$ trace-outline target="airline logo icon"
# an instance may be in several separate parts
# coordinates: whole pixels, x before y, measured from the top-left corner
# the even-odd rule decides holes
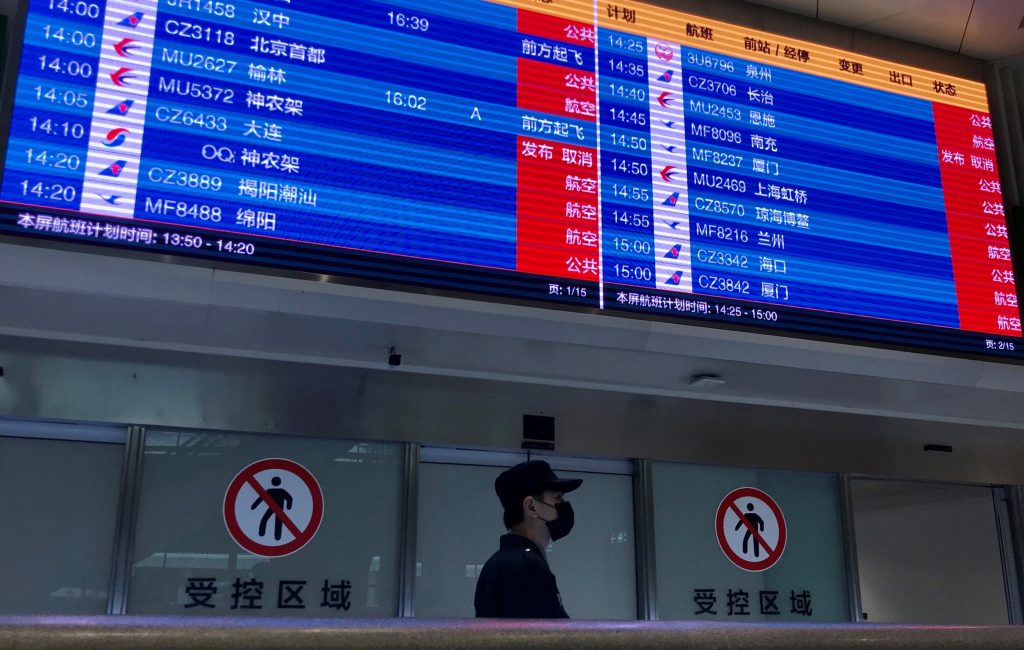
[[[661,177],[665,182],[670,183],[674,182],[674,175],[678,173],[676,167],[669,165],[664,168],[660,173]]]
[[[118,115],[122,116],[126,115],[133,105],[135,100],[125,99],[106,111],[107,114]]]
[[[681,282],[682,278],[682,271],[676,271],[673,275],[668,278],[665,283],[667,285],[679,286]]]
[[[678,259],[681,252],[681,245],[677,244],[672,247],[664,256],[665,258],[674,259]]]
[[[121,196],[117,195],[107,195],[97,194],[97,196],[107,203],[111,205],[116,206],[120,204]]]
[[[676,230],[682,223],[678,221],[674,221],[662,220],[668,227],[674,230]]]
[[[134,44],[138,42],[131,38],[124,38],[119,42],[114,44],[113,47],[118,56],[123,57],[128,57],[132,52],[141,46]]]
[[[667,83],[671,83],[673,79],[674,70],[667,70],[659,77],[659,81]]]
[[[140,23],[144,16],[144,12],[137,12],[130,15],[118,22],[118,25],[132,28],[136,28]]]
[[[130,132],[127,128],[119,127],[113,129],[108,132],[103,142],[103,145],[109,148],[121,146],[125,141]]]
[[[678,122],[673,120],[660,120],[665,127],[671,129],[676,129],[677,127]]]
[[[661,144],[662,148],[663,148],[670,153],[676,153],[678,149],[678,147],[674,145],[667,145]]]
[[[674,207],[677,205],[679,197],[679,192],[674,192],[667,197],[662,203],[661,205],[666,206]]]
[[[674,54],[671,46],[664,43],[657,43],[655,46],[655,54],[658,59],[668,62],[672,61]]]
[[[103,170],[98,173],[100,176],[104,176],[116,178],[119,177],[124,170],[128,162],[124,160],[118,160],[113,163]]]
[[[112,82],[119,87],[131,87],[130,82],[131,80],[136,78],[136,75],[130,74],[133,70],[126,67],[122,67],[110,75]]]
[[[665,108],[669,108],[675,101],[674,94],[666,91],[661,93],[657,100],[660,105]]]

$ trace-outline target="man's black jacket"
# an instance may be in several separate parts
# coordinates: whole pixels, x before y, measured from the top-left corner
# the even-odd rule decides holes
[[[476,588],[475,601],[476,616],[483,618],[569,618],[562,605],[555,577],[548,566],[544,550],[540,549],[529,539],[517,534],[505,534],[500,539],[500,548],[485,564],[479,576]]]

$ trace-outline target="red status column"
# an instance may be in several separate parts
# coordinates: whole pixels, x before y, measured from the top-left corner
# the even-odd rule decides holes
[[[554,16],[519,10],[518,30],[522,39],[522,50],[518,63],[518,83],[517,102],[522,115],[521,134],[518,139],[517,178],[517,270],[526,273],[596,282],[599,278],[598,162],[596,140],[581,129],[581,123],[597,123],[595,74],[592,66],[595,43],[593,26]]]
[[[1006,336],[1021,336],[1020,316],[1010,255],[1004,206],[995,155],[990,114],[935,102],[933,108],[954,274],[962,329]]]

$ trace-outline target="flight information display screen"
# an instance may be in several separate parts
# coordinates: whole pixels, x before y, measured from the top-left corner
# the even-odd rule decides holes
[[[11,121],[0,197],[0,232],[331,274],[338,277],[574,307],[1001,358],[1024,358],[1019,308],[985,86],[977,82],[634,2],[578,0],[109,0],[29,0],[17,78],[8,80]]]

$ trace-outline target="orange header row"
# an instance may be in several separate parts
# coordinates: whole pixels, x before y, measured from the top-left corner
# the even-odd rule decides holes
[[[670,42],[709,52],[740,58],[755,64],[771,65],[907,96],[989,113],[987,94],[983,83],[834,48],[758,30],[746,28],[640,2],[597,0],[489,0],[496,3],[557,16],[606,28]]]

